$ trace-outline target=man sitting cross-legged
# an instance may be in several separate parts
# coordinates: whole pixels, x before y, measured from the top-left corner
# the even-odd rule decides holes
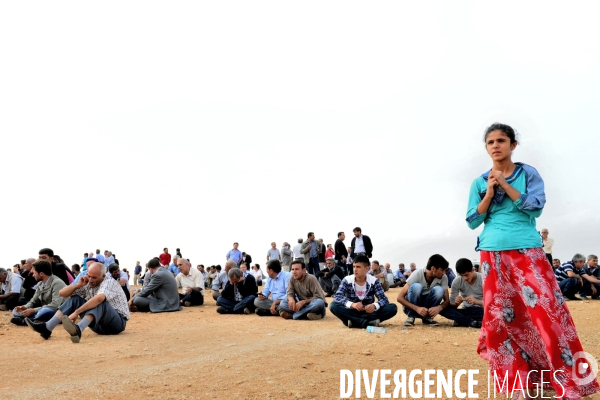
[[[242,271],[238,268],[231,268],[228,273],[228,280],[216,303],[219,306],[216,311],[221,314],[240,313],[249,314],[254,312],[254,301],[257,295],[257,287],[255,278],[250,274],[244,277]]]
[[[457,260],[456,267],[456,271],[459,276],[455,278],[451,286],[451,290],[449,306],[441,311],[440,315],[452,320],[455,327],[462,326],[467,326],[477,328],[481,328],[483,316],[483,279],[482,275],[474,270],[472,262],[469,259],[464,258]],[[463,308],[456,308],[462,304]]]
[[[59,295],[60,290],[66,286],[64,282],[52,274],[52,267],[50,263],[46,261],[40,260],[32,263],[31,273],[37,282],[37,288],[31,300],[26,305],[15,307],[11,321],[14,325],[26,326],[25,318],[29,318],[33,321],[47,322],[55,313],[57,309],[63,303],[64,298]]]
[[[162,266],[158,258],[154,258],[148,262],[148,269],[151,273],[149,282],[128,301],[132,311],[136,311],[145,312],[150,311],[154,313],[180,311],[179,295],[177,287],[177,283],[172,273]]]
[[[126,297],[119,283],[113,279],[106,277],[106,268],[103,263],[95,262],[90,266],[86,275],[81,277],[77,284],[64,287],[59,293],[63,297],[70,297],[59,308],[55,315],[46,323],[33,321],[26,317],[27,324],[45,339],[49,338],[54,328],[62,322],[64,328],[70,335],[73,343],[78,343],[85,328],[89,326],[91,330],[98,334],[105,335],[111,335],[120,333],[125,329],[129,314]],[[75,325],[77,317],[81,317],[81,321]]]
[[[342,279],[345,277],[345,273],[340,266],[335,264],[335,260],[332,258],[326,259],[326,268],[318,271],[316,275],[323,291],[326,293],[326,297],[330,297],[337,292]]]
[[[353,274],[344,278],[339,288],[334,297],[334,300],[330,307],[331,312],[350,328],[364,328],[367,326],[379,326],[379,323],[389,319],[395,316],[397,312],[397,305],[389,303],[379,279],[367,273],[369,266],[369,258],[363,255],[357,255],[354,261],[353,270]]]
[[[182,289],[179,295],[181,305],[186,306],[185,307],[202,305],[204,302],[204,276],[198,269],[192,268],[191,263],[180,257],[177,262],[177,266],[180,272],[176,277],[177,287]]]
[[[323,318],[326,312],[325,307],[324,294],[315,276],[307,273],[305,263],[299,260],[294,260],[291,265],[292,275],[288,285],[287,297],[280,304],[280,316],[285,319],[293,319],[295,320],[305,318],[312,320],[317,320]]]
[[[405,322],[404,326],[413,326],[416,318],[421,318],[424,324],[436,326],[440,324],[433,318],[449,305],[448,284],[448,279],[445,272],[448,267],[449,263],[443,256],[436,254],[429,258],[426,268],[413,271],[407,280],[406,284],[401,290],[398,296],[397,301],[403,305],[403,311],[407,314],[408,318]],[[440,305],[441,299],[445,300]]]
[[[269,261],[267,264],[267,272],[268,278],[264,288],[262,291],[254,301],[256,309],[255,313],[260,316],[279,316],[280,307],[279,306],[282,300],[286,298],[289,281],[291,277],[291,273],[282,270],[282,266],[279,260],[275,259]],[[269,295],[271,295],[271,299],[268,299]]]

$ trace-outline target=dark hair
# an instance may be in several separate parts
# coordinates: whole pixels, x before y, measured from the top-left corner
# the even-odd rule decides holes
[[[301,260],[296,260],[292,261],[292,262],[290,266],[291,267],[292,265],[299,264],[301,265],[302,269],[305,269],[306,267],[305,263]]]
[[[404,263],[400,263],[398,266],[400,267],[404,267],[405,266]]]
[[[80,272],[80,268],[79,264],[73,264],[71,268],[72,271],[75,271]]]
[[[215,267],[217,271],[221,271],[222,267],[219,265],[215,266]]]
[[[277,273],[281,272],[281,268],[282,269],[280,261],[276,259],[275,259],[268,261],[266,268],[271,270],[276,273]]]
[[[343,234],[345,233],[341,231],[340,233],[339,231],[337,236],[338,238]]]
[[[375,260],[373,260],[372,263],[379,265],[380,265],[379,261]]]
[[[473,270],[473,264],[470,259],[465,258],[461,258],[456,262],[456,266],[455,267],[456,271],[459,275]]]
[[[487,128],[485,132],[484,139],[484,143],[486,142],[488,135],[492,132],[496,130],[500,131],[506,136],[510,139],[510,143],[512,144],[517,142],[516,138],[516,134],[512,127],[508,125],[499,123],[494,123]]]
[[[154,258],[150,260],[147,265],[147,268],[152,269],[154,269],[160,267],[160,263],[158,259]]]
[[[109,272],[113,272],[118,270],[120,266],[115,263],[114,263],[112,264],[108,267]]]
[[[202,264],[197,265],[200,266],[204,268],[206,267]]]
[[[441,268],[443,270],[447,270],[449,266],[449,262],[442,256],[438,254],[433,254],[428,260],[426,267],[427,270],[431,270],[431,267]]]
[[[21,260],[21,265],[24,265],[26,262],[26,260]]]
[[[307,234],[307,238],[308,238],[313,235],[314,235],[314,232],[310,232]]]
[[[88,257],[89,254],[88,253],[84,253],[84,256],[87,257]]]
[[[353,230],[353,232],[358,232],[362,233],[361,228],[359,227],[355,227]]]
[[[366,255],[359,255],[354,258],[354,264],[359,263],[363,264],[366,266],[370,266],[369,259]],[[375,260],[374,262],[376,262]]]
[[[168,250],[168,248],[166,246],[163,250],[164,252],[164,250]]]
[[[44,260],[38,260],[32,264],[34,269],[39,273],[43,273],[48,276],[52,276],[52,267],[50,263]],[[46,253],[42,253],[40,254],[44,254]]]
[[[43,248],[37,253],[40,255],[46,255],[50,257],[54,257],[54,253],[52,249],[48,248]]]

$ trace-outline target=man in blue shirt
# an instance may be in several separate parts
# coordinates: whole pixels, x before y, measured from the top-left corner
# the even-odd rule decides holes
[[[268,278],[264,288],[255,300],[254,304],[256,308],[255,313],[260,316],[279,316],[280,302],[285,299],[288,288],[288,284],[291,276],[291,273],[282,270],[281,262],[276,259],[267,262],[267,272]],[[271,299],[268,299],[269,295],[271,295]]]
[[[175,278],[180,272],[178,267],[177,266],[177,262],[179,258],[178,256],[174,256],[173,259],[173,260],[168,269],[168,271],[172,273]]]
[[[380,323],[393,317],[397,314],[397,305],[389,303],[379,279],[367,273],[370,265],[367,255],[357,255],[354,261],[353,268],[353,274],[344,278],[334,297],[334,301],[330,304],[330,311],[344,323],[349,328],[360,328],[364,329],[368,326],[379,326]]]
[[[111,265],[115,263],[115,260],[113,256],[111,251],[108,251],[106,249],[104,253],[105,255],[104,265],[108,268]]]
[[[94,258],[99,262],[104,264],[105,260],[105,257],[101,254],[100,253],[100,249],[96,249],[96,256]]]
[[[234,261],[238,266],[242,257],[242,253],[238,248],[239,245],[236,241],[233,245],[233,249],[228,252],[226,256],[226,260],[228,261],[230,260]]]
[[[400,263],[399,266],[398,270],[394,273],[394,284],[389,286],[391,287],[389,288],[402,287],[406,284],[406,280],[407,278],[404,274],[404,269],[405,267],[403,263]]]

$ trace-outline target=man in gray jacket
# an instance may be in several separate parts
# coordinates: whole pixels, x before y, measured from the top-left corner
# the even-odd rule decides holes
[[[130,310],[145,312],[150,311],[154,313],[178,311],[182,308],[180,304],[177,283],[171,272],[161,266],[159,260],[155,258],[148,262],[148,268],[152,274],[149,283],[143,286],[142,290],[138,292],[129,300]]]
[[[55,314],[58,308],[63,303],[64,298],[59,295],[60,290],[66,286],[64,282],[52,274],[52,267],[50,263],[46,261],[40,260],[33,263],[31,271],[37,283],[37,288],[31,300],[25,305],[16,307],[13,311],[13,316],[11,323],[21,326],[26,326],[25,319],[27,317],[34,321],[46,322]]]
[[[282,260],[281,265],[282,263],[282,269],[287,272],[290,272],[290,267],[293,260],[293,252],[288,242],[284,242],[281,251]]]
[[[307,236],[307,240],[303,242],[301,248],[300,252],[304,255],[304,263],[306,267],[307,272],[311,274],[316,275],[320,271],[319,258],[318,256],[321,251],[322,247],[321,243],[315,240],[315,236],[313,232],[309,232]]]

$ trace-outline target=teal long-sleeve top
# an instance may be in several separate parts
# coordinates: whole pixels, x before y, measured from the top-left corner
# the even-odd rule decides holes
[[[489,170],[474,180],[471,186],[466,220],[469,227],[474,230],[484,222],[484,228],[478,239],[476,250],[497,251],[542,247],[542,239],[536,228],[536,218],[540,216],[546,201],[544,190],[544,182],[535,168],[523,163],[516,163],[516,169],[506,180],[510,185],[521,193],[521,197],[514,202],[499,186],[487,212],[483,214],[477,213],[477,207],[486,194]]]

